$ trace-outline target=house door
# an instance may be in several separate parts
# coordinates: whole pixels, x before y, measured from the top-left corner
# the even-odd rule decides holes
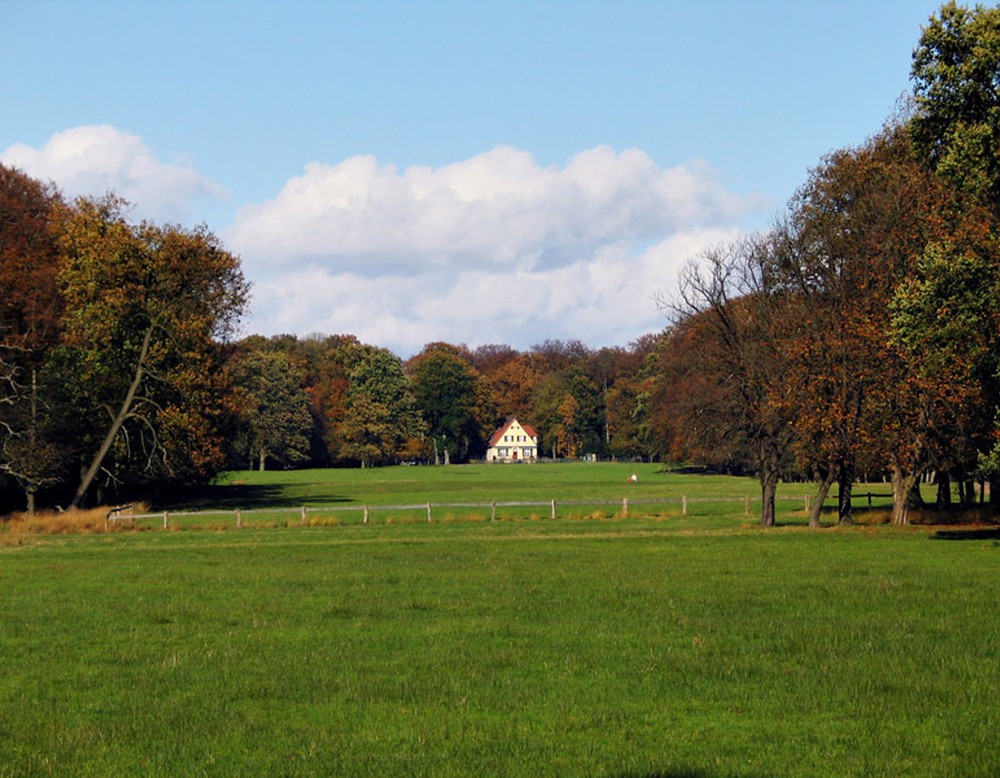
[[[517,449],[512,450],[512,459],[516,461],[518,459],[518,455],[519,453]]]

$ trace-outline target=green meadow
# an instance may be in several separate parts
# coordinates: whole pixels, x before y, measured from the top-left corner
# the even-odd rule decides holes
[[[774,530],[758,530],[740,502],[692,503],[686,516],[677,504],[627,517],[588,508],[562,518],[512,514],[495,521],[460,512],[433,522],[387,516],[371,522],[175,529],[28,537],[0,545],[0,776],[270,775],[303,776],[759,776],[874,775],[983,776],[1000,774],[1000,617],[1000,535],[991,528],[859,526],[808,531],[799,501],[787,500]],[[206,493],[179,496],[175,509],[351,504],[536,499],[621,499],[622,495],[742,497],[753,482],[610,465],[390,469],[233,475]],[[787,484],[788,496],[809,491]]]
[[[447,521],[479,521],[492,519],[491,502],[497,502],[496,519],[551,518],[550,500],[557,502],[557,517],[570,518],[622,516],[624,499],[628,500],[628,515],[677,516],[686,513],[682,501],[687,498],[686,515],[702,517],[746,515],[748,497],[751,520],[760,512],[759,485],[754,478],[713,477],[680,471],[666,471],[660,465],[623,463],[543,463],[528,465],[470,465],[446,467],[402,467],[229,473],[211,486],[172,496],[168,502],[154,506],[156,511],[184,512],[171,517],[171,527],[232,526],[235,509],[242,510],[241,524],[298,524],[302,507],[306,508],[309,524],[362,523],[364,506],[372,506],[371,522],[401,522],[426,520],[426,503],[438,506],[432,516]],[[811,483],[783,484],[777,509],[785,522],[805,523],[804,498],[815,491]],[[860,485],[854,500],[861,511],[868,508],[867,492],[873,492],[872,506],[883,509],[892,504],[889,484]],[[534,501],[536,505],[505,507],[503,502]],[[408,510],[378,510],[379,506],[417,506]],[[155,527],[159,522],[153,518],[145,523]]]

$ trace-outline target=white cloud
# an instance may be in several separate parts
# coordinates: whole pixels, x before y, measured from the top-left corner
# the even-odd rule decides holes
[[[435,267],[491,266],[526,269],[567,265],[609,242],[657,239],[672,231],[735,221],[758,203],[730,194],[703,164],[660,169],[646,153],[633,149],[618,153],[604,146],[579,153],[563,168],[541,168],[527,152],[500,146],[474,158],[439,168],[411,167],[402,172],[369,156],[350,158],[334,165],[311,162],[302,175],[289,180],[273,200],[241,209],[227,237],[229,244],[258,266],[293,267],[316,261],[326,267],[372,274],[386,271]]]
[[[133,206],[135,216],[162,221],[181,221],[189,215],[193,200],[207,195],[217,197],[223,194],[221,188],[206,179],[192,167],[182,164],[168,164],[160,161],[139,137],[108,125],[93,125],[73,128],[54,134],[40,149],[21,143],[12,145],[0,154],[0,161],[18,167],[37,179],[54,181],[63,192],[72,197],[83,195],[98,196],[113,192],[127,199]]]
[[[709,167],[699,162],[662,169],[642,150],[615,151],[605,146],[583,151],[561,166],[542,167],[526,152],[505,146],[439,168],[416,166],[401,170],[368,156],[351,157],[334,165],[311,162],[301,175],[289,179],[272,200],[240,208],[234,224],[221,234],[229,248],[242,256],[245,273],[255,286],[247,333],[348,333],[406,356],[437,340],[474,345],[496,342],[524,349],[548,339],[578,339],[592,346],[623,344],[665,325],[652,296],[675,285],[678,269],[704,246],[734,237],[742,220],[765,207],[761,198],[739,196],[725,189]],[[135,204],[135,217],[182,221],[197,198],[220,191],[190,166],[160,162],[140,138],[109,126],[90,126],[57,133],[39,149],[18,143],[0,154],[0,159],[44,180],[53,180],[68,195],[116,192]]]
[[[440,168],[414,167],[401,171],[370,156],[349,158],[335,165],[311,163],[270,201],[241,208],[232,228],[224,234],[228,245],[243,256],[249,275],[257,280],[251,330],[264,333],[349,333],[407,356],[435,339],[474,345],[499,341],[523,349],[549,338],[578,339],[593,346],[621,344],[662,327],[666,321],[652,300],[655,292],[673,287],[681,265],[704,246],[734,237],[742,220],[765,206],[759,197],[740,197],[726,190],[706,165],[698,163],[663,169],[639,149],[616,152],[604,146],[581,152],[562,167],[540,167],[527,152],[503,147]]]
[[[425,344],[439,340],[473,346],[485,343],[505,343],[524,349],[548,339],[580,340],[592,346],[624,345],[643,334],[660,330],[667,322],[652,300],[655,292],[674,286],[679,268],[702,247],[734,238],[736,228],[716,228],[671,236],[635,256],[621,247],[609,247],[563,267],[525,271],[490,267],[459,272],[437,269],[413,275],[340,273],[317,266],[290,271],[256,283],[250,331],[266,333],[350,333],[365,342],[389,347],[404,357],[419,351]]]

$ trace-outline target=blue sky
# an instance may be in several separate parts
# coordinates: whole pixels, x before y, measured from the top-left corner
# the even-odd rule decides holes
[[[406,356],[434,339],[474,345],[501,341],[523,349],[548,338],[579,339],[593,346],[620,345],[665,325],[651,295],[672,289],[679,267],[705,246],[766,225],[824,154],[875,133],[908,87],[910,56],[936,1],[679,0],[604,2],[226,2],[63,2],[0,0],[0,160],[57,183],[70,196],[115,190],[134,201],[136,218],[208,224],[241,257],[256,294],[244,332],[348,333]]]

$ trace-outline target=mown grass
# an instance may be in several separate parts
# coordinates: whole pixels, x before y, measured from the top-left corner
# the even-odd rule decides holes
[[[873,527],[809,531],[792,525],[766,532],[747,523],[741,508],[733,515],[621,520],[466,522],[44,537],[0,550],[0,775],[317,775],[540,776],[991,775],[1000,772],[997,695],[1000,690],[1000,546],[990,533]]]
[[[284,506],[350,505],[443,502],[480,502],[540,499],[606,499],[696,496],[700,495],[737,498],[759,495],[759,487],[753,478],[716,478],[665,470],[657,464],[601,463],[580,463],[560,464],[540,463],[529,465],[467,465],[447,467],[395,467],[360,469],[337,469],[272,472],[241,471],[226,474],[217,484],[199,493],[179,494],[171,500],[171,506],[244,508]],[[814,490],[810,484],[789,486],[796,494]],[[638,475],[637,483],[625,483],[630,474]]]
[[[171,518],[171,526],[234,526],[236,509],[241,509],[241,525],[289,526],[299,523],[299,509],[307,508],[307,524],[361,524],[364,506],[475,503],[486,506],[493,502],[557,500],[559,518],[609,518],[622,515],[622,498],[629,499],[629,515],[681,516],[683,496],[688,498],[687,515],[708,518],[722,516],[730,518],[745,511],[744,499],[749,498],[751,518],[759,514],[759,485],[754,478],[714,477],[669,470],[654,464],[605,463],[543,464],[527,465],[473,465],[432,468],[421,467],[229,473],[210,487],[173,494],[157,502],[156,511],[221,511],[213,517],[205,516]],[[805,524],[804,497],[816,491],[810,483],[780,485],[779,521]],[[489,507],[436,508],[434,521],[485,521],[493,517]],[[374,522],[426,522],[426,510],[420,507],[407,511],[373,510],[369,519]],[[884,510],[892,503],[887,484],[858,487],[855,503],[863,513],[868,507],[866,492],[875,492],[873,507]],[[552,515],[548,506],[511,508],[500,506],[496,515],[500,520],[543,519]],[[639,477],[637,483],[626,482],[633,473]],[[592,505],[571,504],[594,500]],[[145,523],[156,527],[156,518]]]

